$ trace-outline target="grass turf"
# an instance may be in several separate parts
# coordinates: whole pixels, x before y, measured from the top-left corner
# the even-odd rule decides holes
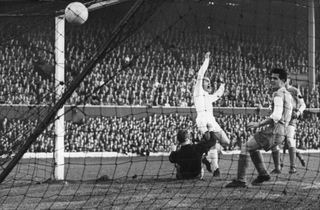
[[[288,174],[289,168],[288,157],[285,158],[282,174],[272,176],[272,180],[260,186],[252,186],[240,189],[228,189],[223,187],[236,176],[238,155],[223,155],[220,164],[222,174],[220,178],[214,178],[209,172],[205,172],[205,180],[175,180],[175,169],[166,156],[154,157],[91,158],[67,158],[65,168],[66,181],[59,182],[51,181],[52,173],[52,159],[23,159],[0,186],[0,208],[5,209],[78,209],[82,208],[91,209],[168,209],[176,208],[205,209],[213,208],[226,209],[319,209],[320,203],[320,182],[319,153],[303,154],[308,166],[302,168],[297,159],[298,173],[292,175]],[[248,182],[255,178],[257,174],[250,162],[248,170]],[[264,154],[266,164],[270,172],[274,168],[270,154]]]

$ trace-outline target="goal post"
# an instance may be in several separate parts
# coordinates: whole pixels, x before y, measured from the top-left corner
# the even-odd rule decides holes
[[[309,0],[308,3],[308,52],[309,72],[308,78],[309,82],[309,87],[310,91],[314,91],[316,86],[316,60],[315,62],[316,57],[316,53],[315,46],[316,46],[315,42],[316,40],[315,35],[316,31],[315,14],[315,4],[314,0]]]
[[[62,95],[65,87],[65,18],[63,14],[59,16],[55,17],[55,77],[55,88],[56,86],[55,100],[58,101]],[[56,119],[54,122],[55,134],[55,138],[54,161],[54,180],[64,180],[64,166],[65,168],[64,159],[64,151],[65,145],[64,147],[65,124],[65,120],[64,105],[57,111]]]

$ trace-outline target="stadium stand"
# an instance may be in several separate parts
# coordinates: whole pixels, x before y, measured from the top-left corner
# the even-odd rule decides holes
[[[142,54],[132,65],[128,71],[122,73],[107,85],[103,86],[97,94],[89,94],[85,88],[89,86],[93,90],[112,78],[125,62],[133,58],[135,50],[147,44],[153,36],[150,32],[143,30],[136,34],[116,49],[96,67],[95,71],[84,81],[70,100],[69,104],[115,105],[188,106],[193,106],[191,94],[196,72],[202,61],[203,53],[207,50],[211,50],[214,54],[209,70],[215,88],[217,79],[222,75],[227,83],[225,96],[215,105],[225,107],[254,107],[258,105],[268,108],[270,96],[266,87],[269,81],[266,77],[269,69],[275,66],[287,68],[294,76],[293,80],[301,89],[308,107],[319,108],[319,89],[310,92],[301,79],[299,75],[305,75],[307,71],[307,56],[304,45],[305,39],[293,39],[283,35],[273,39],[271,49],[269,37],[263,34],[245,33],[245,38],[234,29],[225,29],[228,35],[199,30],[198,34],[185,32],[184,37],[173,29],[166,34]],[[39,27],[30,32],[17,37],[12,30],[5,30],[1,32],[4,37],[16,37],[3,44],[0,50],[0,56],[2,61],[0,65],[0,103],[9,104],[49,104],[53,97],[52,90],[54,84],[53,79],[54,65],[53,45],[47,38],[51,32],[48,28]],[[93,36],[107,26],[101,20],[97,19],[95,24],[89,24],[80,28],[71,28],[67,33],[66,55],[68,55],[66,64],[67,70],[66,76],[69,80],[83,68],[85,63],[105,38]],[[210,38],[201,40],[204,33]],[[76,33],[81,29],[86,33]],[[174,45],[174,43],[183,43],[183,45]]]
[[[197,136],[198,134],[194,123],[190,117],[176,114],[164,115],[159,115],[155,114],[150,116],[138,119],[132,116],[126,118],[112,117],[87,118],[77,122],[68,121],[66,125],[65,147],[65,151],[70,152],[81,152],[79,151],[92,152],[103,151],[124,153],[127,154],[131,153],[141,155],[147,155],[151,152],[168,152],[171,144],[175,141],[176,131],[181,128],[191,127],[193,135]],[[224,149],[229,150],[238,150],[243,142],[252,134],[253,130],[246,130],[245,125],[253,119],[259,119],[260,115],[248,115],[238,114],[228,115],[220,114],[217,118],[218,122],[226,132],[232,142]],[[320,123],[319,117],[315,114],[306,114],[304,118],[299,122],[297,130],[297,147],[301,149],[320,149],[320,133],[319,129]],[[11,143],[10,139],[14,139],[24,127],[32,126],[36,121],[25,120],[5,119],[1,122],[0,134],[2,146],[0,155],[6,153]],[[54,148],[53,139],[54,132],[51,125],[42,136],[40,136],[30,149],[29,152],[52,152]]]

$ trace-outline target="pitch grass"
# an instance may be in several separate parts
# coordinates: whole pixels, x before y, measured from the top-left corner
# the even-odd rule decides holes
[[[211,174],[206,172],[204,181],[198,180],[175,180],[175,173],[173,165],[169,163],[168,158],[164,156],[158,157],[88,158],[66,159],[65,171],[67,180],[62,182],[54,182],[49,180],[52,175],[52,159],[32,159],[22,160],[7,179],[0,186],[0,209],[114,209],[234,209],[320,209],[320,183],[319,154],[304,154],[307,166],[303,168],[297,160],[298,173],[293,175],[288,174],[288,157],[285,158],[282,174],[272,176],[272,180],[260,186],[252,186],[240,189],[228,189],[223,187],[236,177],[238,155],[223,155],[220,164],[222,174],[220,178],[213,178]],[[270,154],[264,154],[265,161],[269,171],[274,168]],[[257,177],[251,162],[248,171],[248,182]]]

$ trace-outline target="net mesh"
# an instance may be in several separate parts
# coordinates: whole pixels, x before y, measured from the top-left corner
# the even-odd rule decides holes
[[[55,83],[55,16],[69,4],[64,1],[24,3],[1,2],[0,87],[0,139],[0,173],[5,175],[8,166],[25,148],[26,152],[2,182],[0,192],[0,205],[5,209],[113,209],[206,208],[292,208],[315,209],[319,207],[319,108],[318,44],[315,45],[315,86],[310,76],[310,30],[310,5],[308,1],[252,1],[248,0],[232,1],[151,0],[131,1],[87,1],[86,6],[93,8],[86,23],[79,26],[66,23],[65,32],[65,83]],[[237,189],[229,189],[224,186],[237,176],[238,159],[241,146],[256,130],[246,128],[249,122],[263,119],[270,114],[271,97],[269,71],[273,67],[285,68],[290,72],[292,84],[300,89],[308,108],[299,120],[296,134],[297,148],[305,162],[304,166],[296,159],[297,174],[289,174],[290,164],[288,151],[281,154],[282,174],[272,175],[271,181],[259,186]],[[179,129],[190,129],[194,141],[199,140],[193,97],[193,89],[198,71],[208,51],[212,53],[207,74],[214,90],[218,90],[220,77],[224,78],[226,86],[223,96],[213,104],[214,116],[230,140],[230,145],[224,146],[219,162],[221,175],[217,178],[205,171],[204,180],[176,180],[176,168],[169,161],[170,146],[176,142],[176,134]],[[62,116],[55,116],[57,104],[62,101],[65,109],[64,157],[65,180],[55,181],[55,138],[60,134],[55,132],[54,122]],[[271,153],[263,153],[267,170],[271,172],[274,168]],[[247,172],[248,181],[252,181],[258,174],[250,162]],[[62,97],[56,97],[57,86],[63,86],[65,91]],[[319,21],[318,14],[319,4],[315,2],[315,24]],[[315,37],[317,44],[318,30],[316,26]],[[31,146],[26,147],[28,140]]]

